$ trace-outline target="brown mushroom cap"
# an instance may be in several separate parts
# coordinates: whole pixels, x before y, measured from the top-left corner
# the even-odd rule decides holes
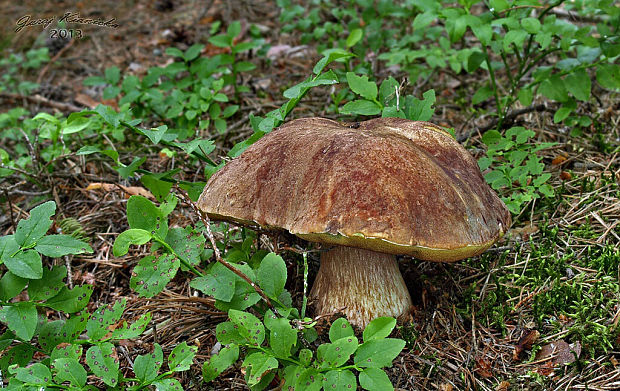
[[[362,248],[378,252],[410,255],[419,259],[437,261],[453,261],[480,254],[500,237],[510,225],[510,214],[503,203],[485,182],[473,157],[442,128],[427,122],[417,122],[396,118],[378,118],[350,126],[322,118],[306,118],[288,122],[265,136],[210,178],[197,204],[213,219],[286,230],[307,240]]]

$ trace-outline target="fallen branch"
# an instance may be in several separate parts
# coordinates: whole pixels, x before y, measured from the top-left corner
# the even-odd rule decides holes
[[[216,242],[210,226],[210,220],[206,213],[199,209],[193,201],[189,197],[185,191],[176,185],[174,187],[177,192],[200,218],[204,225],[210,242],[214,251],[216,261],[220,263],[245,281],[258,293],[272,311],[278,316],[278,312],[267,295],[263,292],[259,286],[255,283],[246,275],[242,272],[223,259]]]
[[[78,112],[82,110],[82,109],[72,104],[63,103],[55,102],[44,97],[40,95],[27,96],[23,95],[4,92],[0,92],[0,98],[12,100],[17,100],[21,99],[55,108],[59,110],[64,111]]]

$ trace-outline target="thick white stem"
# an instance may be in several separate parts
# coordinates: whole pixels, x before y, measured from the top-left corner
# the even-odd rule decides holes
[[[341,246],[337,246],[326,252],[322,253],[320,268],[309,297],[314,301],[317,315],[321,315],[336,312],[343,312],[351,324],[363,328],[372,320],[378,317],[387,316],[397,317],[410,313],[412,306],[412,301],[401,274],[395,256],[362,249]]]

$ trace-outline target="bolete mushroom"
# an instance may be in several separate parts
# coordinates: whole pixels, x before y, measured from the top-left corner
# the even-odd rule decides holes
[[[315,309],[320,314],[342,310],[352,324],[362,327],[378,316],[402,316],[410,311],[412,301],[398,267],[395,255],[404,254],[423,260],[451,262],[480,254],[502,236],[511,223],[509,211],[485,182],[474,159],[449,133],[434,124],[395,118],[381,118],[350,125],[322,118],[305,118],[286,123],[265,136],[211,177],[197,204],[210,218],[245,225],[258,225],[265,229],[283,229],[304,239],[333,246],[321,254],[320,267],[310,295],[316,302]]]

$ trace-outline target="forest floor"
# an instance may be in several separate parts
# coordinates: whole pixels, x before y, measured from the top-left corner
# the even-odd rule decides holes
[[[397,390],[445,390],[574,389],[605,390],[620,389],[620,338],[617,325],[620,318],[620,197],[619,110],[618,95],[600,93],[597,99],[578,107],[582,113],[592,113],[599,123],[580,137],[569,136],[570,130],[553,122],[553,113],[543,110],[519,115],[517,123],[536,132],[536,142],[555,142],[554,146],[540,152],[557,196],[528,203],[505,237],[483,256],[451,264],[431,263],[402,258],[401,267],[416,306],[411,323],[398,328],[397,335],[407,341],[407,346],[387,371]],[[263,115],[283,104],[282,90],[305,79],[320,56],[312,46],[301,45],[295,32],[280,35],[279,10],[272,2],[226,1],[138,1],[129,2],[83,1],[77,2],[39,0],[20,3],[3,0],[0,22],[3,50],[24,51],[35,45],[48,45],[53,62],[22,76],[41,84],[34,98],[0,95],[0,112],[19,105],[34,113],[43,111],[68,113],[102,103],[118,108],[117,101],[102,99],[101,89],[81,84],[86,77],[102,75],[106,68],[117,65],[123,73],[144,75],[149,67],[166,64],[171,59],[162,53],[171,45],[185,50],[194,43],[205,42],[212,22],[241,20],[243,36],[251,24],[259,25],[266,43],[284,48],[266,57],[248,57],[258,67],[238,82],[251,88],[241,96],[241,110],[231,119],[231,131],[218,138],[213,158],[218,162],[236,140],[252,135],[249,114]],[[67,163],[55,170],[53,196],[59,207],[59,217],[75,217],[85,229],[95,253],[73,257],[71,273],[73,284],[89,283],[95,286],[89,310],[121,298],[128,298],[127,318],[133,318],[150,310],[155,326],[139,339],[125,341],[120,350],[121,371],[130,377],[133,357],[151,350],[153,342],[161,344],[166,354],[182,340],[199,347],[194,366],[182,375],[185,389],[247,389],[238,365],[208,385],[200,385],[200,368],[216,343],[214,326],[227,318],[208,298],[193,296],[188,277],[180,272],[162,293],[151,299],[139,298],[129,286],[132,267],[148,250],[118,258],[111,255],[115,236],[128,228],[125,207],[129,194],[120,187],[96,190],[86,190],[94,181],[135,187],[103,164],[94,164],[87,174],[75,174],[74,165]],[[468,134],[463,144],[478,158],[482,152],[481,135],[475,128],[485,125],[487,118],[474,119],[458,105],[454,85],[468,83],[467,77],[444,74],[434,87],[438,100],[432,122],[456,128],[457,135]],[[116,19],[118,27],[83,26],[84,38],[61,46],[37,25],[15,34],[16,22],[23,15],[58,16],[77,11],[84,15]],[[25,185],[3,198],[0,230],[4,236],[13,232],[15,222],[34,205],[36,189]],[[292,113],[292,118],[318,116],[340,119],[329,107],[327,89],[313,90]],[[282,252],[290,272],[288,288],[299,301],[304,272],[295,254]],[[174,211],[169,226],[184,226],[197,221],[187,205]],[[152,171],[163,171],[167,163],[154,154],[147,161]],[[312,257],[311,274],[316,272],[317,259]],[[387,76],[393,70],[383,69],[377,73]],[[206,54],[220,49],[207,45]],[[399,82],[405,75],[392,73]],[[418,91],[421,85],[407,86]]]

